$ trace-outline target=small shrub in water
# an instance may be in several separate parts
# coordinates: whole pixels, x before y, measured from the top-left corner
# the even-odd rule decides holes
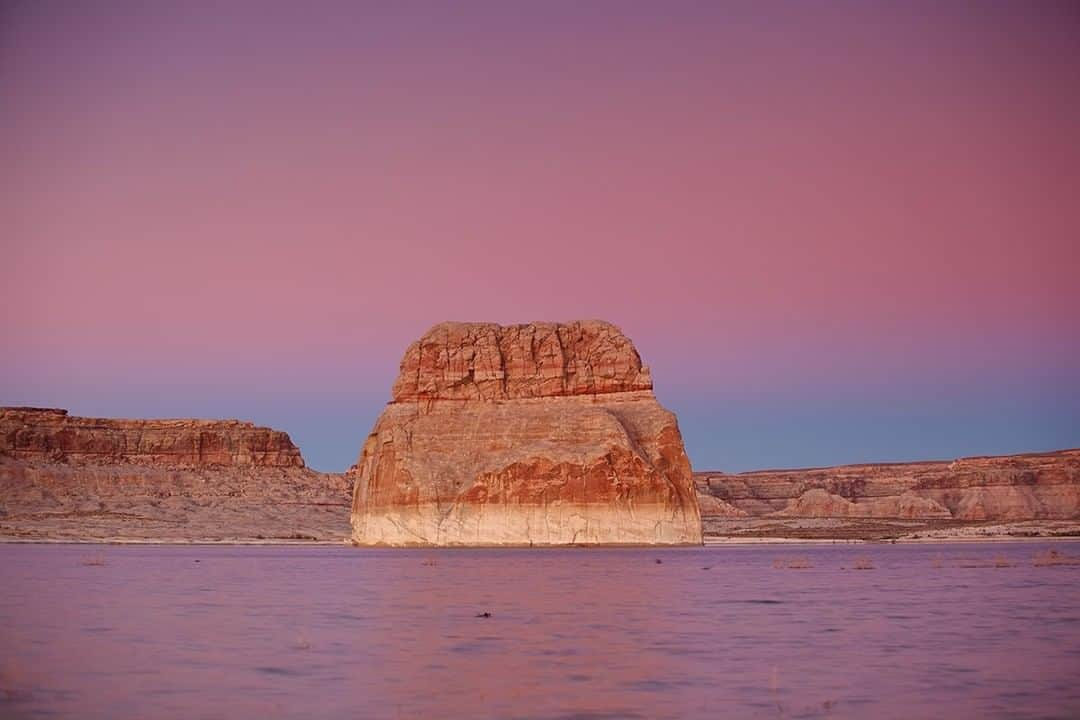
[[[1033,565],[1038,567],[1047,566],[1070,565],[1080,565],[1080,556],[1070,556],[1059,553],[1057,550],[1049,550],[1044,552],[1036,553],[1033,559]]]
[[[814,567],[807,556],[788,559],[782,558],[775,559],[772,566],[777,569],[806,569]]]

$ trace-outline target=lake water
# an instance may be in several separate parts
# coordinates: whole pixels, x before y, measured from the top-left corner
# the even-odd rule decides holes
[[[693,549],[369,550],[330,547],[0,546],[0,717],[100,718],[589,718],[973,718],[1080,717],[1080,566],[1034,566],[1032,556],[1050,549],[1080,555],[1080,544],[998,544],[730,547]]]

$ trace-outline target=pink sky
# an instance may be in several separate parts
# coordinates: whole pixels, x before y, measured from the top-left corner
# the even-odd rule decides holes
[[[0,404],[60,405],[82,414],[238,416],[288,429],[317,468],[348,466],[380,409],[406,344],[443,319],[513,322],[599,317],[623,326],[652,366],[660,399],[678,412],[695,467],[731,469],[1020,451],[1080,444],[1080,13],[1067,3],[994,3],[942,9],[937,3],[681,3],[395,4],[228,4],[227,10],[105,1],[81,7],[27,3],[0,11],[0,211],[2,219]]]

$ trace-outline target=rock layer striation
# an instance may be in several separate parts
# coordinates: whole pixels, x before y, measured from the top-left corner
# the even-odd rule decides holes
[[[701,504],[706,517],[845,518],[882,518],[965,521],[970,522],[1080,519],[1080,449],[996,457],[971,457],[951,461],[852,465],[817,469],[757,471],[737,474],[699,473],[695,476],[698,492],[709,500]]]
[[[170,466],[305,467],[301,454],[286,433],[235,420],[135,420],[74,417],[62,409],[22,408],[0,408],[0,454],[20,460],[94,464],[125,463]]]
[[[302,455],[286,433],[234,420],[128,420],[73,417],[62,409],[2,408],[0,412],[0,537],[176,541],[341,540],[347,535],[350,488],[344,475],[319,473],[305,467]]]
[[[435,326],[406,350],[391,400],[366,441],[357,464],[350,471],[354,486],[352,514],[353,542],[362,545],[554,545],[577,544],[700,544],[700,517],[690,469],[675,416],[657,403],[648,371],[630,340],[616,326],[598,321],[501,326],[483,323],[444,323]]]

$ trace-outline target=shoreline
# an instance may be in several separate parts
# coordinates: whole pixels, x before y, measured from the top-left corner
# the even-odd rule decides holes
[[[66,538],[24,538],[0,537],[0,545],[34,544],[51,545],[148,545],[171,546],[335,546],[349,547],[350,543],[346,539],[336,540],[294,540],[282,539],[278,540],[244,539],[213,540],[207,539],[114,539]]]
[[[753,538],[721,537],[706,539],[704,546],[804,545],[829,545],[848,544],[852,545],[941,544],[1001,543],[1080,542],[1080,536],[988,536],[984,537],[966,536],[964,537],[932,537],[884,539],[838,538],[835,539],[765,537]]]
[[[593,549],[632,548],[658,550],[694,548],[749,547],[768,545],[775,546],[873,545],[948,544],[1080,542],[1080,536],[1056,536],[1034,537],[998,536],[990,537],[913,538],[883,540],[848,538],[754,538],[720,537],[706,538],[702,545],[557,545],[535,546],[522,545],[444,546],[355,546],[346,538],[339,540],[250,540],[240,539],[218,540],[199,539],[193,540],[159,539],[100,539],[22,538],[0,537],[0,545],[171,546],[228,547],[262,546],[267,547],[344,547],[362,550],[406,550],[537,549]]]

